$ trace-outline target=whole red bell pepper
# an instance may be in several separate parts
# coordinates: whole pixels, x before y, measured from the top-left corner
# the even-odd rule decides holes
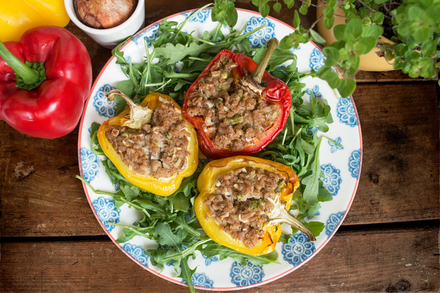
[[[90,57],[83,43],[66,29],[58,27],[41,27],[29,30],[23,34],[19,42],[0,43],[0,119],[5,121],[11,126],[19,131],[32,136],[51,139],[63,136],[71,132],[78,123],[92,83],[92,69]]]
[[[212,159],[216,159],[240,155],[247,155],[255,153],[261,150],[271,142],[282,130],[287,120],[291,106],[291,92],[288,86],[281,80],[273,76],[264,70],[267,65],[271,55],[278,44],[277,39],[271,39],[268,44],[268,52],[259,64],[258,64],[249,57],[243,54],[237,53],[227,50],[223,50],[217,54],[187,91],[182,109],[182,112],[187,120],[197,129],[200,149],[204,155]],[[248,73],[253,73],[257,71],[261,71],[260,79],[257,83],[265,86],[265,99],[270,102],[281,106],[281,115],[277,120],[270,128],[266,130],[263,137],[255,142],[238,151],[233,151],[230,149],[221,149],[217,147],[209,136],[204,130],[205,119],[200,116],[191,117],[188,113],[188,101],[190,96],[193,91],[197,90],[197,86],[200,79],[206,77],[212,67],[222,55],[226,55],[233,59],[233,61],[239,65],[234,69],[233,74],[238,75],[234,78],[242,79]],[[274,44],[270,42],[274,40]]]

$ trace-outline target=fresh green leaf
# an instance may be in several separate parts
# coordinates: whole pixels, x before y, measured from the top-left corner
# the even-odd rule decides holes
[[[333,27],[335,20],[333,16],[333,15],[329,16],[325,16],[323,20],[324,26],[329,30]]]
[[[325,44],[326,42],[326,40],[322,37],[317,32],[312,29],[311,28],[310,32],[312,40],[313,41],[320,44]]]
[[[310,207],[318,202],[317,196],[319,192],[319,178],[321,177],[322,171],[320,167],[319,160],[319,151],[322,139],[321,139],[317,146],[313,155],[309,157],[308,165],[311,172],[310,174],[302,178],[301,183],[305,185],[305,188],[303,194],[304,199]]]
[[[283,2],[287,5],[287,9],[288,7],[289,9],[293,7],[295,2],[293,1],[295,0],[283,0]]]
[[[215,256],[219,256],[219,259],[222,260],[228,257],[230,257],[244,266],[246,266],[248,261],[257,266],[259,266],[273,263],[277,263],[278,255],[279,254],[275,251],[265,255],[257,256],[242,253],[223,246],[216,243],[210,242],[205,247],[200,249],[201,253],[208,258]]]
[[[92,152],[98,155],[104,155],[104,153],[100,145],[98,140],[97,135],[99,128],[101,125],[95,122],[92,122],[91,129],[90,137],[91,139],[91,148]]]
[[[267,17],[270,11],[270,9],[269,5],[265,4],[263,6],[262,4],[259,8],[259,10],[260,14],[264,17]]]
[[[354,91],[356,86],[356,82],[353,79],[349,78],[345,78],[341,80],[341,83],[337,88],[342,97],[349,97]]]
[[[325,227],[324,223],[316,221],[310,221],[312,222],[307,222],[303,223],[306,228],[316,237],[318,237],[321,233],[322,231]]]
[[[223,24],[228,26],[233,27],[236,25],[238,18],[238,14],[233,3],[236,0],[215,0],[214,4],[214,8],[212,10],[211,17],[213,21],[217,21]]]
[[[355,39],[357,39],[362,36],[362,32],[363,30],[361,21],[359,17],[357,17],[348,21],[348,22],[345,29],[345,38],[347,41],[347,36],[351,36]]]
[[[366,54],[372,50],[376,45],[377,41],[377,39],[372,36],[368,36],[370,37],[364,37],[360,38],[358,42],[363,45],[363,53],[360,54]]]
[[[338,88],[340,86],[341,82],[341,80],[339,76],[330,66],[326,64],[326,65],[321,67],[318,71],[318,76],[323,79],[329,83],[330,87],[334,88]],[[331,62],[329,63],[332,65],[333,65]],[[332,61],[332,59],[329,60]]]
[[[326,65],[332,66],[338,64],[339,62],[340,55],[339,54],[339,50],[333,47],[329,46],[328,47],[324,47],[323,51],[324,57],[325,55],[327,59],[326,61]]]
[[[336,25],[333,30],[334,35],[336,39],[340,41],[345,39],[345,31],[346,25],[345,25],[339,24],[341,25]]]
[[[375,25],[368,25],[370,26],[365,26],[363,27],[362,36],[365,37],[372,37],[377,40],[383,33],[383,29],[381,26]]]
[[[293,23],[293,27],[294,29],[298,29],[300,24],[300,19],[299,14],[297,10],[295,10],[294,13]]]
[[[424,42],[423,43],[421,47],[421,48],[423,55],[427,56],[431,56],[435,54],[436,49],[436,45],[434,41],[429,40]]]

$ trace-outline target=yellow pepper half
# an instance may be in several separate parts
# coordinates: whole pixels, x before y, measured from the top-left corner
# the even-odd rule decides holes
[[[190,134],[187,152],[191,153],[187,158],[187,167],[181,172],[169,178],[160,178],[158,179],[151,176],[136,173],[127,166],[122,160],[106,137],[105,132],[106,128],[111,125],[124,125],[129,119],[126,115],[130,113],[130,109],[126,109],[117,116],[105,121],[100,127],[97,134],[98,140],[102,149],[106,155],[113,163],[122,175],[132,184],[144,190],[160,196],[168,196],[174,193],[179,187],[183,179],[190,176],[196,171],[198,164],[198,144],[197,135],[192,125],[186,122],[187,130]],[[147,107],[152,110],[157,109],[162,103],[159,99],[165,99],[169,100],[180,110],[181,110],[180,106],[170,97],[166,95],[158,93],[154,93],[146,96],[144,100],[141,102],[140,106]],[[118,95],[123,95],[120,91]]]
[[[69,23],[70,19],[65,9],[63,0],[0,0],[0,39],[2,42],[13,41],[18,41],[24,32],[31,28],[42,26],[47,26],[51,25],[55,26],[64,27]]]
[[[202,227],[208,236],[216,242],[220,244],[240,252],[253,255],[263,255],[272,252],[275,248],[277,242],[281,235],[281,224],[271,225],[266,225],[264,229],[264,237],[256,245],[249,249],[242,241],[232,238],[230,234],[220,229],[219,224],[210,215],[209,207],[204,203],[213,192],[215,187],[215,183],[218,177],[224,175],[233,170],[245,167],[259,168],[287,176],[288,180],[286,184],[281,190],[278,196],[280,207],[282,206],[282,217],[290,209],[293,193],[300,185],[298,177],[294,171],[289,167],[283,164],[251,156],[236,156],[208,162],[198,179],[197,186],[200,193],[196,199],[194,205],[196,215]],[[296,219],[291,216],[297,223],[287,223],[306,233],[310,240],[315,240],[313,235]]]

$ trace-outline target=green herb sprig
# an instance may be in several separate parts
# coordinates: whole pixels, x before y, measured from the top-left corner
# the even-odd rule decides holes
[[[301,4],[300,8],[292,12],[294,16],[292,25],[296,29],[279,45],[284,48],[293,46],[298,47],[300,43],[306,43],[311,40],[324,45],[326,41],[313,29],[321,19],[325,27],[331,30],[335,21],[335,12],[339,7],[345,13],[346,23],[334,27],[333,33],[337,41],[324,47],[323,53],[326,58],[325,63],[318,71],[317,75],[328,82],[331,87],[337,89],[343,97],[347,97],[354,92],[356,85],[355,81],[352,77],[358,70],[361,56],[368,53],[376,47],[377,55],[386,59],[392,65],[393,69],[400,70],[411,77],[436,78],[436,69],[440,68],[439,60],[440,56],[440,0],[419,1],[409,0],[346,0],[342,1],[334,0],[321,0],[313,4],[311,0],[298,0]],[[271,8],[278,13],[283,6],[279,0],[253,0],[252,2],[264,18],[270,13]],[[307,29],[301,26],[299,14],[307,15],[311,6],[316,8],[325,7],[321,16]],[[384,34],[384,29],[391,31],[390,39],[395,44],[383,43],[379,37]],[[295,5],[295,0],[282,0],[289,10]],[[344,79],[340,79],[338,74],[332,70],[332,66],[337,66]]]

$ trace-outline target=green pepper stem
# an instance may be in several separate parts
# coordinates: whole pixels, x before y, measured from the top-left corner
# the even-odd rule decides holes
[[[20,76],[25,84],[33,84],[37,82],[38,82],[40,75],[36,70],[32,69],[22,62],[9,51],[4,44],[0,41],[0,56],[16,73],[16,74]]]
[[[278,45],[278,40],[275,38],[271,38],[267,43],[267,49],[262,59],[255,70],[251,75],[251,77],[257,84],[261,84],[264,73],[267,66],[274,51]]]

